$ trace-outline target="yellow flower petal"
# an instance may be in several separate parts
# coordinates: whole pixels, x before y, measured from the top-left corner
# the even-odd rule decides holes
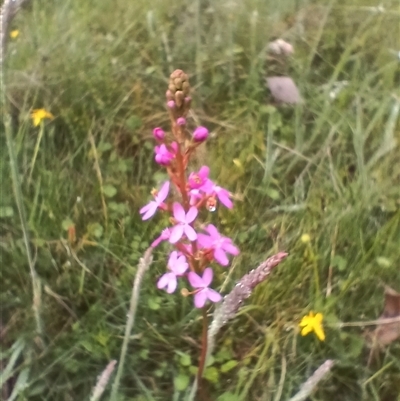
[[[12,30],[10,33],[10,37],[14,39],[14,38],[18,37],[19,33],[19,30]]]
[[[314,331],[320,341],[324,341],[325,339],[325,334],[321,325],[314,327]]]
[[[47,118],[49,119],[53,119],[54,117],[52,114],[44,109],[34,109],[31,113],[31,118],[33,119],[33,123],[35,127],[39,125],[43,119]]]
[[[315,314],[311,311],[308,315],[304,316],[299,324],[300,328],[302,326],[301,335],[304,336],[314,331],[320,341],[324,341],[325,339],[325,332],[324,334],[322,323],[323,317],[322,313],[318,313],[314,315]]]
[[[301,335],[304,336],[305,336],[311,332],[312,332],[312,327],[308,325],[304,327],[301,331]]]

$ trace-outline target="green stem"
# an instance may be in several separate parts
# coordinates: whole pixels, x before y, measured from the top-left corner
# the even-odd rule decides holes
[[[10,165],[11,175],[15,199],[18,210],[23,236],[32,284],[33,296],[33,308],[36,324],[36,330],[43,342],[43,326],[40,314],[41,296],[41,287],[39,278],[35,269],[35,265],[30,248],[30,238],[26,216],[25,208],[23,202],[23,198],[16,160],[16,157],[14,153],[14,145],[11,130],[11,118],[9,114],[4,115],[5,123],[5,127],[6,139],[10,161]],[[7,104],[4,100],[3,105]]]
[[[34,153],[31,164],[31,168],[28,179],[28,187],[30,186],[32,175],[37,157],[44,131],[44,125],[41,121],[39,133],[35,146],[34,151]]]

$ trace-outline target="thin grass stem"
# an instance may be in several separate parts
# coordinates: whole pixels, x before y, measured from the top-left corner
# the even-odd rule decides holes
[[[128,318],[126,326],[118,367],[115,379],[112,386],[110,401],[116,401],[117,399],[118,391],[124,368],[127,351],[132,329],[134,325],[139,297],[140,288],[145,273],[148,269],[152,261],[152,248],[148,248],[144,255],[140,260],[133,286],[128,314]]]

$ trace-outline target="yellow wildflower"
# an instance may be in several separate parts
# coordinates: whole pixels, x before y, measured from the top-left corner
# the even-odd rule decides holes
[[[10,37],[13,39],[17,38],[19,34],[19,30],[15,29],[16,30],[12,30],[10,33]]]
[[[309,315],[304,316],[301,321],[299,325],[302,329],[301,331],[301,335],[304,336],[314,331],[320,341],[324,341],[325,339],[325,335],[322,324],[323,317],[322,313],[318,313],[314,315],[314,313],[310,311]]]
[[[39,125],[43,119],[47,118],[49,119],[53,119],[54,117],[52,114],[44,109],[34,109],[31,113],[31,118],[33,119],[33,123],[35,127]]]
[[[305,243],[305,244],[310,242],[311,240],[311,238],[309,234],[306,233],[302,235],[300,239],[301,239],[301,242]]]

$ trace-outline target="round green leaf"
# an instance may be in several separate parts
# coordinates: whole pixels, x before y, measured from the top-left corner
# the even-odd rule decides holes
[[[102,189],[105,196],[109,197],[109,198],[113,197],[117,193],[117,189],[113,186],[108,184],[106,185],[104,185]]]
[[[181,373],[181,374],[174,378],[174,384],[175,388],[179,391],[183,391],[184,390],[188,387],[190,380],[189,376],[186,375]]]

